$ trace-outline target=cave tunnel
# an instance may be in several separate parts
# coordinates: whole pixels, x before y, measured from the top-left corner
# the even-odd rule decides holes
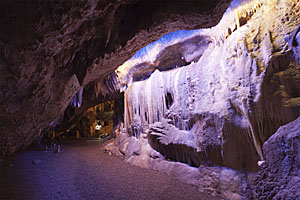
[[[106,101],[88,109],[80,114],[76,114],[79,116],[74,116],[74,110],[73,115],[69,115],[65,113],[63,120],[63,122],[55,127],[51,127],[50,130],[55,131],[58,138],[60,135],[63,137],[71,136],[78,139],[82,137],[85,138],[89,138],[94,139],[99,138],[103,138],[106,136],[110,136],[113,132],[113,128],[117,125],[122,121],[123,115],[122,108],[119,107],[120,103],[122,106],[122,102],[118,101],[116,106],[116,102],[114,100],[110,101]],[[67,109],[67,111],[72,113],[71,108]]]
[[[0,172],[1,178],[0,199],[289,199],[300,199],[299,165],[300,145],[300,3],[296,0],[231,0],[148,1],[144,0],[96,1],[37,1],[3,0],[0,4]]]

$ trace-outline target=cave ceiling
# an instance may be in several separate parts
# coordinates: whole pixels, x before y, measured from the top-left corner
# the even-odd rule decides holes
[[[61,1],[47,0],[43,1],[35,0],[27,1],[3,0],[0,6],[1,19],[0,24],[0,107],[1,155],[6,155],[21,149],[31,144],[51,122],[64,112],[72,98],[83,87],[94,88],[95,85],[100,84],[99,90],[105,94],[106,88],[105,81],[109,75],[139,50],[167,33],[183,29],[191,29],[212,27],[217,24],[231,1],[225,0],[154,1],[136,0],[108,1]]]

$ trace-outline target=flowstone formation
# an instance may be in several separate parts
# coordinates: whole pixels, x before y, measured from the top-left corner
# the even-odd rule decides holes
[[[180,38],[173,35],[165,36],[149,47],[140,51],[140,57],[134,57],[125,63],[116,70],[121,90],[125,92],[124,129],[120,129],[121,140],[115,144],[127,158],[130,162],[143,166],[156,168],[156,160],[161,163],[161,155],[166,159],[188,164],[208,171],[207,176],[212,177],[216,174],[207,184],[206,190],[213,190],[227,198],[255,198],[251,188],[255,181],[250,174],[258,171],[258,165],[265,160],[265,153],[262,146],[276,131],[279,127],[300,117],[300,93],[299,36],[300,2],[291,0],[283,1],[241,1],[235,0],[228,9],[219,24],[209,29],[201,29],[183,33]],[[237,175],[233,173],[226,178],[221,179],[223,170],[228,168],[236,170]],[[230,182],[229,178],[236,187],[231,187],[223,182]],[[113,145],[109,145],[108,149],[115,151]],[[153,149],[161,154],[154,154]],[[132,136],[125,140],[127,134]]]

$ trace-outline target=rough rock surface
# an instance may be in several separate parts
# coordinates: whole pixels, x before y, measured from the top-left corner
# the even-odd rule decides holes
[[[257,175],[256,186],[256,198],[261,200],[270,199],[300,199],[300,130],[300,117],[298,119],[290,123],[279,128],[277,132],[267,140],[263,147],[266,158],[266,160],[260,167],[259,171]]]
[[[300,73],[297,59],[299,46],[297,42],[298,28],[300,13],[300,3],[292,0],[275,3],[271,1],[243,1],[235,0],[228,9],[219,24],[209,29],[201,29],[181,38],[159,43],[155,45],[148,55],[140,59],[134,58],[118,68],[118,78],[123,86],[127,84],[127,89],[125,93],[125,127],[130,135],[139,138],[139,134],[150,130],[149,141],[152,146],[166,157],[178,161],[183,161],[197,166],[201,164],[210,166],[217,165],[254,172],[258,170],[257,162],[264,159],[262,145],[280,126],[296,119],[300,114]],[[131,75],[139,74],[140,63],[159,63],[166,48],[172,49],[174,43],[193,49],[193,54],[198,55],[194,61],[182,66],[182,60],[187,62],[187,56],[177,48],[174,55],[179,67],[172,68],[174,63],[164,62],[161,67],[168,70],[159,70],[160,63],[152,73],[150,77],[139,81],[132,81]],[[184,144],[170,140],[166,142],[167,135],[177,135],[169,132],[184,131],[192,133],[192,137],[183,137],[176,141],[189,140]],[[168,120],[170,125],[153,128],[153,124],[164,120]],[[203,45],[191,42],[192,38],[201,38]],[[181,62],[178,58],[178,53],[183,56]],[[191,142],[192,146],[184,145]],[[289,46],[291,39],[293,46]]]
[[[173,163],[165,163],[165,159],[186,163],[197,167],[201,171],[200,175],[192,170],[191,180],[199,179],[201,183],[195,181],[202,188],[209,191],[218,192],[227,199],[242,198],[253,199],[253,179],[252,172],[257,172],[268,151],[263,145],[276,131],[279,127],[296,119],[300,116],[300,88],[299,47],[297,40],[299,32],[300,2],[291,0],[281,1],[241,1],[235,0],[231,5],[218,25],[209,29],[201,29],[184,38],[179,41],[156,44],[147,56],[132,59],[120,66],[117,71],[121,86],[125,91],[124,130],[115,145],[110,146],[111,151],[116,153],[118,148],[127,157],[126,161],[142,166],[163,169],[172,168]],[[262,175],[260,180],[262,187],[257,189],[257,194],[270,199],[268,189],[277,188],[277,183],[269,179],[269,185],[264,183]],[[188,63],[184,53],[180,51],[180,46],[190,47],[199,53],[192,62]],[[172,56],[163,51],[168,48],[174,53],[174,59],[166,59],[160,68],[161,55]],[[206,45],[195,48],[195,43],[186,42],[196,37],[200,37]],[[174,173],[186,179],[184,170],[175,167]],[[174,43],[178,43],[179,47],[173,50]],[[141,73],[144,69],[149,69],[145,74]],[[168,60],[173,60],[178,67],[173,67],[174,63]],[[299,180],[293,177],[295,183]]]
[[[121,127],[116,133],[117,137],[114,142],[107,145],[105,149],[117,155],[125,155],[125,161],[143,167],[156,169],[167,173],[189,184],[195,185],[202,191],[208,192],[212,194],[217,194],[227,199],[259,199],[263,200],[268,199],[299,199],[300,195],[299,191],[300,183],[300,118],[290,123],[279,128],[277,132],[266,141],[263,148],[267,160],[258,163],[259,167],[258,173],[246,173],[242,171],[233,170],[225,167],[212,166],[210,167],[202,165],[197,168],[178,162],[172,162],[168,161],[159,153],[151,148],[146,134],[142,134],[140,139],[128,136],[125,129]]]
[[[6,155],[21,149],[29,145],[38,137],[42,130],[63,113],[74,95],[87,84],[94,81],[102,83],[101,87],[103,91],[107,90],[104,79],[120,65],[132,56],[136,51],[157,39],[166,33],[181,29],[190,29],[200,27],[210,27],[217,23],[229,2],[225,0],[203,1],[147,1],[143,0],[103,1],[56,1],[48,0],[44,1],[34,0],[30,1],[8,0],[2,0],[0,7],[1,18],[0,23],[0,117],[0,155]]]
[[[122,125],[116,131],[116,138],[113,143],[107,144],[105,148],[108,151],[118,156],[125,156],[125,161],[143,168],[149,168],[165,172],[170,176],[178,179],[188,184],[198,187],[200,191],[221,197],[224,199],[238,200],[243,199],[253,199],[254,195],[252,186],[254,183],[255,177],[255,173],[246,173],[242,171],[237,171],[226,167],[214,166],[209,167],[207,166],[201,165],[197,168],[180,162],[171,162],[168,160],[158,152],[153,149],[149,144],[147,134],[141,134],[139,139],[133,136],[128,136],[126,130]],[[185,153],[191,153],[190,151]]]

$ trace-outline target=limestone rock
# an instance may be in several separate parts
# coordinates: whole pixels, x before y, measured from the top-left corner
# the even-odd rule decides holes
[[[287,48],[288,43],[285,39],[286,35],[280,34],[283,27],[294,41],[298,33],[299,13],[291,12],[293,1],[283,1],[276,5],[270,1],[253,1],[249,2],[236,0],[228,8],[219,24],[209,29],[201,29],[182,33],[182,38],[172,34],[163,37],[150,47],[147,54],[135,57],[120,66],[117,71],[121,89],[125,84],[125,127],[129,134],[138,138],[140,134],[150,129],[149,141],[152,146],[167,158],[188,163],[194,165],[217,165],[254,172],[258,170],[257,162],[264,159],[262,145],[281,126],[299,117],[300,113],[300,78],[299,66],[293,55],[297,55],[296,48]],[[179,47],[174,52],[174,61],[179,63],[178,67],[173,68],[174,63],[168,63],[170,55],[163,52],[177,45],[193,49],[193,53],[199,55],[194,61],[185,65],[178,61]],[[167,56],[161,67],[167,71],[156,69],[151,75],[144,80],[135,81],[131,76],[139,73],[140,62],[157,64],[163,54]],[[284,11],[293,19],[288,22],[273,19],[282,17]],[[169,139],[183,134],[184,130],[189,137],[181,137],[181,140],[173,141]],[[197,38],[206,45],[198,45],[189,41]],[[165,119],[177,129],[172,129],[165,123],[161,123]],[[300,9],[300,5],[296,2],[294,9]],[[272,19],[267,11],[271,11]]]
[[[300,190],[299,192],[300,185],[300,117],[294,121],[290,123],[279,128],[277,132],[267,140],[263,147],[266,158],[266,162],[262,164],[257,175],[256,184],[256,199],[300,199]]]

